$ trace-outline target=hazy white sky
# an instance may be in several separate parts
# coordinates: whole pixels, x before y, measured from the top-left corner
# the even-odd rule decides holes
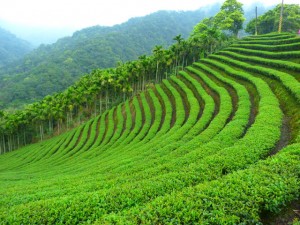
[[[208,1],[200,0],[1,0],[0,5],[0,19],[13,24],[28,26],[39,27],[60,28],[67,27],[75,29],[96,25],[112,25],[124,22],[132,17],[141,16],[160,10],[195,10],[207,4],[211,4],[217,2],[223,3],[226,0],[212,0]],[[281,0],[263,0],[263,4],[272,5],[281,3]],[[283,0],[287,3],[299,4],[300,0]],[[245,4],[251,4],[256,0],[239,0]]]

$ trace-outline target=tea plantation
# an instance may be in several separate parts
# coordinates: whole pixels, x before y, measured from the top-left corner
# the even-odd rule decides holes
[[[75,129],[53,138],[0,156],[0,224],[261,224],[264,215],[277,213],[292,201],[299,199],[300,193],[300,38],[290,34],[273,34],[247,37],[219,52],[188,66],[177,75],[152,87]]]

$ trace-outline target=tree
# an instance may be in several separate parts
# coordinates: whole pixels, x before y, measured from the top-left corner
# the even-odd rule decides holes
[[[218,27],[219,26],[222,30],[225,30],[233,33],[233,35],[237,37],[238,35],[239,29],[240,31],[243,27],[243,22],[245,21],[243,8],[242,7],[242,3],[240,3],[236,0],[226,0],[223,4],[221,8],[221,11],[215,16],[215,20],[214,21]]]
[[[155,82],[158,83],[158,76],[159,64],[161,63],[163,54],[161,53],[163,53],[162,46],[158,45],[156,46],[155,47],[153,51],[154,55],[154,56],[156,60],[156,69]]]
[[[280,11],[281,5],[279,4],[273,9],[258,17],[257,27],[259,35],[260,34],[264,34],[272,32],[276,32],[278,29]],[[300,6],[296,4],[284,4],[283,18],[282,31],[285,32],[290,32],[295,33],[299,30],[300,26]],[[252,19],[247,25],[245,31],[251,34],[255,34],[255,19]]]
[[[145,88],[145,81],[146,75],[149,65],[149,60],[146,55],[143,55],[139,57],[139,60],[141,64],[142,70],[142,76],[143,80],[142,85],[142,89],[144,92]]]
[[[5,124],[6,122],[4,116],[5,118],[5,116],[4,112],[0,110],[0,135],[1,133],[0,140],[0,154],[5,153],[6,151],[5,137],[4,133],[5,135]]]
[[[206,54],[206,55],[214,53],[218,48],[218,47],[224,39],[224,35],[218,27],[215,22],[214,16],[210,18],[208,18],[204,19],[194,27],[191,37],[191,39],[200,44],[200,51]]]
[[[185,40],[181,37],[181,34],[180,34],[176,36],[172,39],[178,42],[174,45],[175,49],[176,58],[175,63],[175,74],[177,74],[177,71],[178,67],[177,69],[179,62],[179,53],[181,49],[182,45],[181,47],[181,43]]]
[[[62,132],[71,128],[77,124],[75,118],[81,124],[81,119],[85,120],[102,112],[103,105],[108,109],[136,93],[141,90],[144,90],[148,83],[157,83],[164,78],[168,78],[168,74],[176,74],[177,69],[195,61],[198,57],[200,51],[208,54],[214,52],[219,49],[223,42],[224,33],[218,28],[214,22],[214,17],[201,21],[195,28],[191,38],[185,41],[179,34],[173,39],[176,41],[168,50],[157,44],[153,50],[153,55],[149,56],[144,55],[140,56],[138,60],[126,62],[127,63],[119,62],[115,68],[93,70],[90,74],[83,75],[78,81],[63,92],[47,96],[43,99],[33,104],[26,107],[21,111],[9,113],[0,111],[0,153],[6,152],[30,143],[34,141],[43,140],[48,137]]]

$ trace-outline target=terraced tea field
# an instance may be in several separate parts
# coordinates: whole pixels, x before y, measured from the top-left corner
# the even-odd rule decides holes
[[[277,212],[286,205],[300,197],[300,38],[287,34],[268,34],[270,35],[248,37],[226,49],[188,67],[177,76],[172,77],[106,112],[76,129],[56,137],[0,156],[0,224],[259,224],[266,214]]]

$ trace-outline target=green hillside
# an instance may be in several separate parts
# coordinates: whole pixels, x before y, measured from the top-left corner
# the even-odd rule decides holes
[[[277,213],[292,201],[300,198],[300,64],[299,60],[300,38],[289,34],[273,34],[259,36],[250,36],[216,54],[201,60],[188,67],[177,76],[173,76],[152,87],[82,125],[59,136],[0,156],[0,224],[257,224],[268,221],[268,216]],[[296,214],[287,219],[292,221]]]
[[[22,58],[25,54],[29,53],[33,48],[29,43],[16,37],[16,36],[8,31],[5,30],[0,27],[0,68],[6,66],[10,63],[17,60]]]
[[[118,61],[124,62],[137,59],[141,55],[146,54],[150,54],[155,45],[161,45],[166,47],[174,43],[173,38],[180,33],[183,37],[187,37],[198,22],[204,18],[214,15],[219,9],[219,5],[208,7],[193,11],[180,12],[170,11],[162,11],[154,13],[144,17],[136,18],[131,19],[125,23],[111,27],[105,27],[97,26],[88,28],[75,32],[72,37],[63,38],[51,45],[42,45],[20,61],[4,68],[0,69],[0,109],[11,107],[14,108],[19,108],[25,104],[34,102],[41,99],[47,95],[62,91],[72,84],[85,74],[97,68],[107,68],[114,67]]]

